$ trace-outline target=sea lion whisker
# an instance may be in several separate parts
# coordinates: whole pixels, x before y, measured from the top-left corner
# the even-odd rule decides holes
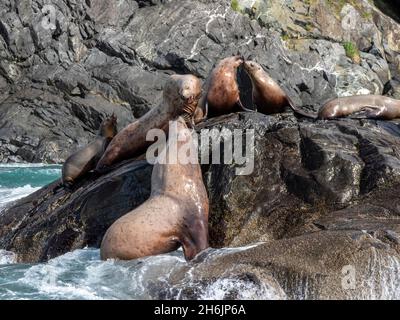
[[[163,93],[163,102],[157,107],[152,109],[142,117],[129,125],[116,135],[97,164],[96,170],[103,171],[115,164],[132,158],[141,150],[147,146],[146,135],[152,129],[159,129],[166,130],[170,121],[183,114],[188,114],[189,118],[195,111],[198,103],[198,99],[192,97],[200,97],[201,93],[201,81],[196,77],[192,75],[172,75],[164,86]]]

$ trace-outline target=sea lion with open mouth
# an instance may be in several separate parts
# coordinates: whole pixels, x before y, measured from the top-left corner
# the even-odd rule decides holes
[[[170,126],[167,146],[160,154],[159,159],[164,159],[154,165],[151,182],[152,189],[150,198],[142,205],[119,219],[109,228],[104,237],[101,246],[101,259],[109,259],[130,260],[153,255],[163,254],[176,250],[182,245],[186,259],[191,260],[200,252],[208,248],[208,224],[209,202],[202,176],[197,154],[194,160],[183,163],[179,160],[179,153],[195,147],[191,130],[188,130],[184,120],[180,118]],[[178,157],[170,156],[171,149],[178,153]]]
[[[181,115],[188,124],[192,124],[195,113],[201,93],[201,81],[196,77],[192,75],[172,75],[164,87],[163,92],[163,101],[158,107],[151,110],[142,117],[125,128],[115,137],[98,163],[96,169],[99,172],[106,172],[111,166],[124,160],[130,159],[146,148],[150,143],[146,141],[146,134],[152,129],[160,129],[167,130],[169,121],[175,119]]]

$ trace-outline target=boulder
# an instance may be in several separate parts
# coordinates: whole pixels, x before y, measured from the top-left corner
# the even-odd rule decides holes
[[[382,94],[389,81],[400,75],[399,42],[400,27],[396,21],[385,14],[397,15],[390,7],[380,5],[382,1],[337,2],[327,1],[292,1],[286,4],[281,1],[213,0],[158,0],[147,1],[121,0],[116,7],[105,0],[75,1],[51,0],[5,0],[0,5],[0,129],[0,162],[39,162],[62,163],[70,152],[91,140],[101,117],[117,112],[122,126],[141,116],[160,102],[163,84],[171,73],[191,73],[205,79],[212,68],[220,59],[239,52],[245,56],[253,55],[283,87],[299,107],[316,110],[327,100],[338,96],[367,93]],[[344,49],[343,42],[350,43],[360,51],[359,58],[355,59]],[[20,113],[22,117],[10,117],[9,108]],[[41,92],[41,98],[31,91]],[[93,113],[94,105],[101,106]]]

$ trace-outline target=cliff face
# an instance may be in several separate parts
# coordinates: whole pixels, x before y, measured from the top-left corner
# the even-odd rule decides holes
[[[0,5],[0,162],[62,162],[72,150],[90,140],[103,117],[114,112],[120,117],[120,128],[159,103],[161,89],[168,73],[192,73],[204,79],[218,59],[240,52],[246,56],[252,54],[290,94],[298,105],[316,110],[328,99],[338,95],[388,92],[399,98],[397,78],[399,74],[400,26],[385,15],[370,1],[341,1],[339,5],[332,1],[292,1],[288,4],[273,0],[255,1],[202,0],[198,1],[146,1],[120,0],[118,6],[102,0],[75,1],[71,0],[4,0]]]
[[[121,125],[143,114],[158,103],[164,80],[173,72],[194,74],[204,79],[219,59],[239,52],[246,56],[252,55],[286,89],[298,106],[315,111],[327,100],[338,96],[367,93],[388,94],[400,99],[400,26],[369,1],[291,1],[289,5],[276,1],[174,1],[119,1],[119,6],[108,5],[107,1],[53,1],[45,2],[56,5],[55,28],[43,29],[40,1],[32,1],[32,6],[25,6],[26,2],[2,2],[0,28],[1,63],[0,152],[3,161],[62,161],[77,144],[88,142],[103,115],[115,112],[121,117]],[[236,165],[203,165],[203,175],[210,199],[210,238],[213,247],[252,246],[247,250],[239,249],[216,254],[212,249],[197,257],[196,261],[169,275],[169,283],[180,290],[179,297],[198,297],[196,285],[226,278],[249,282],[260,288],[270,287],[288,298],[365,298],[398,297],[399,288],[400,234],[399,186],[400,182],[400,127],[398,121],[351,120],[317,121],[298,119],[291,113],[269,116],[253,113],[239,113],[208,120],[201,128],[255,129],[255,169],[250,176],[235,176]],[[17,253],[21,261],[34,262],[46,260],[74,249],[99,245],[105,231],[115,220],[147,199],[149,195],[151,166],[134,161],[121,164],[110,173],[99,178],[90,175],[72,192],[53,192],[57,182],[22,200],[0,213],[0,247]],[[354,269],[357,276],[354,290],[342,285],[347,266]],[[171,297],[171,285],[154,289],[161,298]],[[394,12],[380,2],[378,7],[394,16]],[[246,86],[247,77],[241,77],[241,85]]]

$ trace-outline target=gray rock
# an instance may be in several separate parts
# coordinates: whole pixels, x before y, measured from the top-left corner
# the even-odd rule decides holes
[[[31,88],[46,92],[46,96],[59,95],[59,104],[44,103],[35,105],[35,109],[47,108],[47,114],[57,118],[41,120],[39,127],[46,126],[46,120],[54,125],[53,130],[44,132],[19,122],[17,118],[8,118],[9,126],[5,137],[28,135],[46,141],[62,141],[63,118],[75,117],[51,108],[71,109],[70,100],[81,96],[80,106],[91,108],[91,101],[84,98],[93,95],[103,97],[107,102],[131,109],[133,114],[120,120],[124,123],[141,116],[160,102],[162,86],[170,73],[192,73],[204,79],[218,60],[239,51],[246,56],[252,54],[287,91],[298,106],[316,111],[327,99],[342,95],[366,93],[382,93],[384,86],[400,69],[397,54],[400,50],[396,41],[400,26],[365,1],[354,7],[348,5],[341,7],[333,3],[320,5],[308,4],[296,0],[289,4],[273,1],[259,1],[254,12],[244,5],[241,12],[233,11],[229,0],[142,1],[124,0],[115,6],[104,0],[86,1],[37,0],[33,1],[8,0],[1,3],[0,10],[2,18],[0,25],[0,72],[1,104],[7,96],[16,104],[23,105],[27,99],[33,108],[35,98],[20,93]],[[75,120],[66,125],[75,133],[69,134],[72,143],[55,142],[55,152],[46,151],[47,155],[35,156],[36,161],[60,162],[64,160],[70,149],[78,147],[77,133],[84,142],[90,139],[91,133]],[[347,59],[341,41],[352,41],[362,50],[360,66]],[[16,157],[4,150],[3,161],[30,161],[31,157]],[[349,31],[345,22],[350,13],[357,19],[357,27]],[[33,148],[20,154],[37,154],[42,151]],[[1,107],[2,115],[9,107]],[[96,119],[90,119],[89,123],[96,123]]]
[[[236,170],[242,166],[236,161],[231,164],[202,165],[203,177],[210,199],[210,239],[212,248],[230,247],[222,250],[210,249],[198,256],[195,261],[169,274],[166,282],[155,284],[154,297],[170,299],[178,295],[182,298],[206,298],[222,285],[225,299],[246,298],[245,291],[254,298],[333,299],[397,298],[399,288],[397,275],[400,247],[400,204],[397,196],[400,185],[400,131],[398,122],[362,121],[347,120],[324,122],[299,121],[291,114],[268,116],[255,113],[239,113],[213,119],[203,123],[198,130],[255,129],[254,171],[245,176],[236,176]],[[118,218],[138,206],[149,197],[151,167],[141,160],[119,164],[111,173],[100,177],[90,174],[70,192],[58,190],[56,182],[0,212],[0,247],[16,253],[20,262],[34,262],[43,261],[85,246],[98,247],[107,228]],[[342,285],[347,271],[356,270],[355,290]],[[223,156],[224,136],[219,134],[221,151],[213,150]],[[17,144],[35,143],[21,138]],[[243,139],[242,148],[248,145],[248,141]],[[201,151],[208,145],[200,145]]]

